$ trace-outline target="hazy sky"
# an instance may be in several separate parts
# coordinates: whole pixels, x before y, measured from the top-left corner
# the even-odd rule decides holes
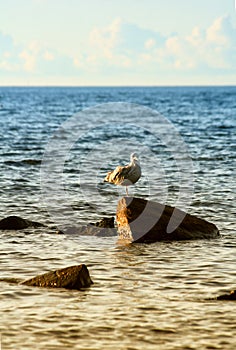
[[[0,85],[193,85],[236,84],[236,13],[234,0],[0,0]]]

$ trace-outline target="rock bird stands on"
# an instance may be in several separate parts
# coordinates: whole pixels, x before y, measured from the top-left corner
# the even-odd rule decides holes
[[[128,197],[128,186],[129,186],[137,182],[141,176],[141,168],[139,162],[138,157],[136,153],[132,153],[130,157],[130,162],[128,165],[122,166],[117,166],[115,170],[108,172],[106,178],[105,176],[104,182],[107,182],[112,183],[116,185],[126,186],[126,193]]]

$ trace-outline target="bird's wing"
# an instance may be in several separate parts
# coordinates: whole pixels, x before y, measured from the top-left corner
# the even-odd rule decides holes
[[[117,181],[121,180],[125,178],[127,178],[128,175],[130,171],[131,167],[128,165],[126,166],[118,166],[113,172],[113,181]]]

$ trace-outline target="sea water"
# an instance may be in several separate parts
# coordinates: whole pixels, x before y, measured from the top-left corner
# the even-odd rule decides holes
[[[16,231],[1,231],[0,274],[1,324],[1,349],[48,349],[194,349],[235,349],[236,339],[235,321],[236,313],[233,302],[213,300],[216,296],[236,288],[235,160],[236,102],[236,87],[130,87],[74,88],[64,87],[5,88],[0,88],[0,119],[1,171],[0,175],[1,219],[12,214],[43,223],[46,227]],[[115,216],[117,202],[125,193],[125,188],[103,183],[103,177],[118,164],[127,164],[131,151],[138,152],[142,168],[142,176],[135,186],[129,187],[129,194],[175,206],[182,190],[182,203],[187,211],[216,224],[221,234],[221,239],[124,245],[117,243],[117,237],[97,237],[62,234],[56,234],[58,225],[73,222],[84,224],[98,221],[105,216]],[[20,281],[48,271],[85,262],[95,283],[84,291],[55,290],[26,287],[9,281]],[[56,146],[64,157],[49,158],[48,179],[54,172],[54,162],[62,166],[63,191],[58,193],[59,201],[55,197],[56,190],[50,204],[50,192],[44,191],[50,184],[44,176],[42,181],[42,168],[51,143]],[[75,115],[76,128],[69,123]],[[188,160],[182,168],[180,159]],[[67,142],[73,134],[73,143]]]

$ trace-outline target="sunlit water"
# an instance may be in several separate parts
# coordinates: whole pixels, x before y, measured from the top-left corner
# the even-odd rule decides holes
[[[236,315],[234,302],[210,299],[236,288],[235,155],[236,88],[0,88],[1,168],[1,218],[12,214],[44,223],[49,227],[16,231],[1,231],[0,275],[1,321],[1,349],[131,349],[235,349],[236,339],[235,321]],[[88,107],[93,107],[100,103],[124,101],[134,103],[154,109],[170,120],[185,142],[193,164],[193,174],[192,179],[194,190],[189,211],[216,224],[222,235],[221,239],[180,242],[124,245],[117,244],[117,237],[96,237],[55,234],[57,222],[49,214],[41,195],[40,178],[41,161],[50,138],[60,125],[74,114]],[[96,221],[103,216],[115,215],[117,201],[124,193],[124,189],[101,183],[106,172],[118,164],[127,162],[131,148],[139,153],[144,177],[129,191],[133,195],[175,205],[181,176],[173,156],[163,144],[152,136],[158,134],[159,126],[154,117],[150,120],[138,114],[132,120],[134,127],[126,127],[126,118],[124,113],[109,115],[103,120],[109,127],[99,129],[101,115],[94,113],[78,120],[83,137],[71,147],[64,169],[65,198],[63,204],[64,217],[78,221],[82,224]],[[85,262],[95,283],[84,292],[33,288],[10,283],[9,279],[23,280],[47,271]],[[88,166],[93,177],[87,177],[82,165]],[[60,144],[66,141],[66,136],[61,133]],[[153,133],[145,132],[144,127]]]

